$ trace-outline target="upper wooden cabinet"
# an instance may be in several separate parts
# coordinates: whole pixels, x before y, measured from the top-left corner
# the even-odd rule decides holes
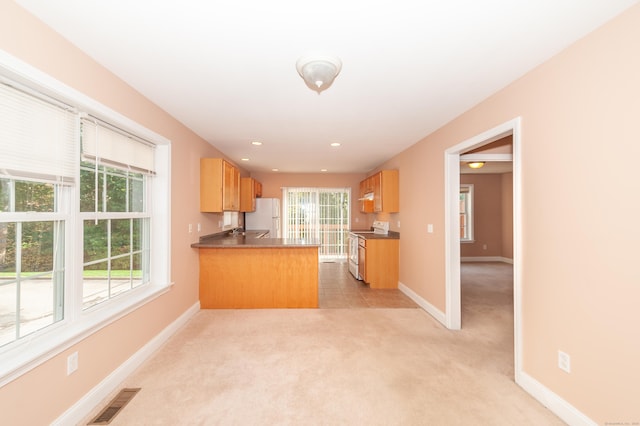
[[[399,212],[399,175],[398,170],[383,170],[375,174],[360,182],[360,188],[361,212],[368,213],[378,213],[382,212],[389,213],[394,213]]]
[[[200,167],[200,212],[207,212],[239,211],[240,203],[240,173],[238,169],[226,160],[219,158],[201,158]]]
[[[262,197],[262,184],[258,181],[253,178],[249,177],[241,177],[240,192],[240,212],[251,212],[255,211],[256,207],[256,198]]]
[[[363,213],[373,213],[373,189],[369,187],[370,179],[366,179],[360,182],[359,201],[360,199],[360,211]],[[371,194],[370,198],[364,198],[369,194]]]

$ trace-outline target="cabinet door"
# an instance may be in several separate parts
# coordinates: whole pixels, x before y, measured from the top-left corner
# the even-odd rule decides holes
[[[397,288],[399,275],[399,239],[374,239],[372,240],[367,240],[366,255],[366,283],[370,285],[370,288]]]
[[[200,208],[201,212],[223,212],[223,194],[224,190],[223,179],[223,160],[218,158],[202,158],[200,162]]]
[[[240,174],[238,169],[226,161],[223,161],[223,210],[228,211],[239,211]]]
[[[362,246],[358,246],[358,275],[359,273],[361,279],[366,283],[367,282],[366,259],[366,248]]]
[[[382,185],[382,174],[380,171],[371,177],[372,181],[372,185],[374,197],[373,204],[373,212],[379,212],[383,211]]]
[[[240,212],[251,212],[255,211],[255,204],[254,189],[255,183],[254,179],[246,177],[242,177],[240,187]]]
[[[240,201],[240,173],[239,168],[233,167],[233,180],[231,185],[232,189],[231,196],[231,211],[239,211]]]
[[[398,170],[384,170],[373,176],[374,180],[374,204],[373,209],[376,213],[380,212],[391,213],[399,212],[399,187]]]

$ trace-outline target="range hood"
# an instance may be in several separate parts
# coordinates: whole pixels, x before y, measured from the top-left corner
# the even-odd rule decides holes
[[[373,201],[374,199],[374,193],[372,192],[371,192],[364,194],[364,196],[363,197],[358,199],[358,201]]]

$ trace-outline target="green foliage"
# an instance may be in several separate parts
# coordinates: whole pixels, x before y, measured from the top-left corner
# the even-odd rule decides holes
[[[102,166],[97,169],[97,180],[95,164],[83,161],[80,174],[80,212],[96,212],[96,196],[98,197],[97,212],[113,212],[144,211],[144,177],[140,174]],[[55,221],[36,221],[32,222],[12,222],[0,224],[0,272],[16,272],[16,237],[20,236],[21,259],[20,270],[24,272],[44,272],[53,270],[54,262]],[[84,253],[83,258],[85,263],[109,258],[108,238],[111,237],[111,256],[125,255],[141,248],[142,219],[97,220],[86,220],[84,226]],[[0,211],[31,212],[54,212],[56,208],[56,188],[54,184],[14,180],[4,178],[0,180]],[[129,270],[132,262],[129,256],[124,256],[111,261],[111,270]],[[101,262],[87,267],[87,269],[106,270],[106,262]],[[141,262],[138,256],[134,256],[134,267]]]

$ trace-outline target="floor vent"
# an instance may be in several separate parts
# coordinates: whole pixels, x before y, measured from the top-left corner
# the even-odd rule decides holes
[[[113,400],[109,403],[107,407],[102,410],[98,416],[91,421],[88,425],[105,425],[110,423],[113,419],[131,400],[141,388],[125,388],[120,391]]]

